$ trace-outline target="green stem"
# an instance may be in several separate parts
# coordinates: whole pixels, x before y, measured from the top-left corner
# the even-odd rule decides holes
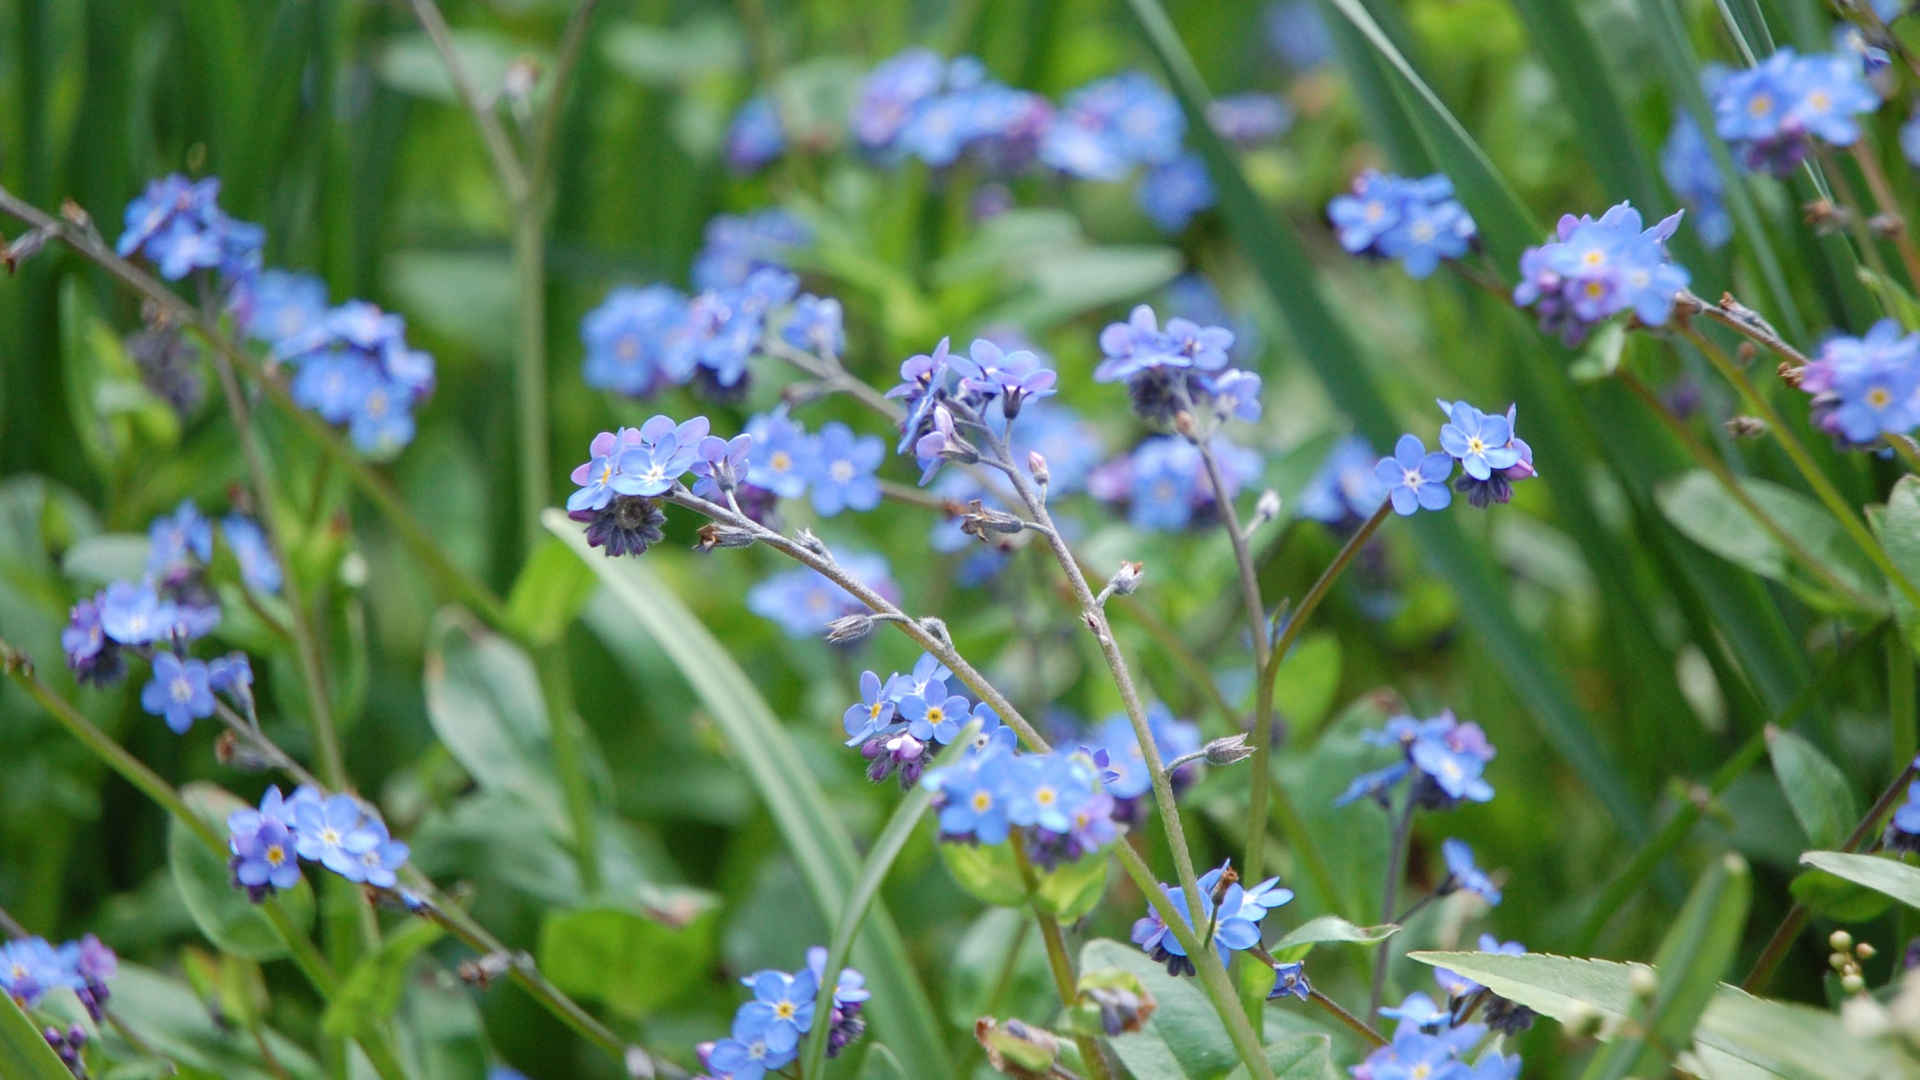
[[[1388,1041],[1381,1033],[1315,988],[1309,991],[1309,1000],[1313,1003],[1329,1013],[1375,1047],[1384,1046]]]
[[[1394,916],[1399,884],[1403,874],[1408,851],[1410,835],[1416,807],[1413,789],[1409,787],[1399,817],[1394,825],[1384,883],[1380,917],[1383,922],[1391,920]],[[1376,945],[1367,1016],[1377,1015],[1384,993],[1390,953],[1385,942]]]
[[[1920,251],[1916,248],[1885,171],[1866,138],[1855,140],[1852,151],[1879,211],[1893,220],[1892,238],[1908,276],[1908,289],[1920,288]]]
[[[1775,970],[1808,920],[1811,911],[1803,904],[1795,903],[1776,929],[1741,985],[1748,993],[1760,994],[1765,990]],[[1848,837],[1840,850],[1850,852],[1857,850],[1876,828],[1881,818],[1903,798],[1909,785],[1920,773],[1920,762],[1909,761]]]
[[[1024,849],[1024,838],[1019,830],[1015,830],[1008,842],[1031,901],[1030,906],[1043,940],[1051,974],[1063,1009],[1072,1009],[1077,998],[1077,978],[1057,919],[1042,908],[1039,902],[1039,880]],[[1111,1080],[1111,1073],[1098,1042],[1090,1036],[1076,1035],[1075,1039],[1085,1066],[1096,1080]]]
[[[1910,473],[1920,474],[1920,449],[1916,449],[1914,441],[1910,436],[1899,434],[1890,434],[1884,437],[1884,441],[1892,448]]]
[[[1616,378],[1648,408],[1669,430],[1697,462],[1716,478],[1729,495],[1778,543],[1812,574],[1842,595],[1849,597],[1859,606],[1870,608],[1874,605],[1834,572],[1826,560],[1818,558],[1791,532],[1770,515],[1751,495],[1726,463],[1695,436],[1639,378],[1624,368],[1616,370]]]
[[[1247,866],[1249,880],[1259,880],[1271,803],[1289,843],[1304,862],[1325,902],[1332,903],[1339,896],[1330,864],[1288,794],[1273,783],[1271,765],[1274,712],[1271,706],[1278,671],[1302,630],[1341,575],[1391,512],[1391,504],[1385,502],[1353,533],[1305,594],[1298,607],[1291,611],[1258,676],[1260,696],[1268,706],[1258,712],[1250,740],[1253,746],[1252,771],[1248,817]]]
[[[1766,421],[1771,432],[1820,500],[1872,562],[1916,607],[1920,607],[1920,588],[1894,564],[1840,492],[1818,467],[1805,447],[1786,425],[1783,417],[1758,391],[1740,368],[1720,348],[1691,326],[1682,321],[1678,331],[1704,353],[1716,368],[1736,389],[1749,408]]]
[[[1916,700],[1915,658],[1912,646],[1903,633],[1889,633],[1885,644],[1888,668],[1889,696],[1889,712],[1891,719],[1890,740],[1894,761],[1912,761],[1920,747],[1920,734],[1915,730],[1920,723],[1920,703]]]
[[[546,210],[544,184],[536,182],[536,189],[515,210],[513,252],[518,294],[520,341],[514,371],[516,398],[520,504],[525,552],[531,555],[541,536],[540,513],[548,504],[550,463],[547,415],[546,312],[545,262],[546,258]]]

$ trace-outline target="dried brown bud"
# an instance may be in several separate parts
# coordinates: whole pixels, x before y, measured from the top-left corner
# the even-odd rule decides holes
[[[504,951],[498,951],[459,963],[456,971],[458,977],[466,983],[484,989],[492,982],[507,973],[513,962],[512,957]]]
[[[1729,435],[1737,439],[1755,438],[1764,435],[1768,429],[1767,422],[1757,417],[1742,415],[1737,415],[1728,419],[1724,426]]]
[[[716,548],[736,548],[750,546],[755,542],[755,535],[748,530],[722,525],[716,522],[711,522],[698,529],[698,540],[694,549],[704,552],[710,551]]]
[[[1736,359],[1742,367],[1751,365],[1758,356],[1758,347],[1750,341],[1743,341],[1736,350]]]
[[[1790,387],[1799,388],[1805,369],[1784,361],[1779,366],[1777,370],[1778,377]]]

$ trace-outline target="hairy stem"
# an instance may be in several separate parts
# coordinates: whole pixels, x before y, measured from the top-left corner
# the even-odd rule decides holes
[[[1859,166],[1880,213],[1891,219],[1891,235],[1907,274],[1909,290],[1920,288],[1920,250],[1916,250],[1907,222],[1902,214],[1886,173],[1867,139],[1861,138],[1853,144],[1852,153]]]
[[[1375,1047],[1386,1045],[1388,1041],[1381,1033],[1315,988],[1309,991],[1309,1000],[1335,1017],[1339,1021]]]

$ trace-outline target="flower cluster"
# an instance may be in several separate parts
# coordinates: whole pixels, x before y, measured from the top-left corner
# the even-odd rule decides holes
[[[295,367],[290,390],[296,402],[333,424],[346,426],[353,444],[364,453],[381,458],[391,457],[412,441],[415,432],[414,409],[430,395],[436,382],[433,357],[406,344],[404,318],[357,299],[327,311],[303,330],[275,342],[275,356]]]
[[[1326,209],[1342,247],[1351,254],[1400,260],[1407,273],[1416,279],[1428,277],[1443,259],[1456,259],[1470,251],[1477,237],[1475,222],[1455,198],[1451,181],[1442,173],[1414,179],[1368,170],[1354,180],[1351,192],[1334,197]]]
[[[47,994],[59,989],[72,989],[90,1015],[98,1021],[110,996],[108,982],[117,972],[118,958],[114,952],[91,933],[78,940],[55,946],[38,937],[23,937],[0,944],[0,989],[23,1008],[32,1008]]]
[[[1518,410],[1511,404],[1505,414],[1483,412],[1465,402],[1441,401],[1436,402],[1447,420],[1438,433],[1440,449],[1429,453],[1418,435],[1402,434],[1392,456],[1379,459],[1374,468],[1375,481],[1384,489],[1395,513],[1405,516],[1424,510],[1440,510],[1450,505],[1454,489],[1466,494],[1471,505],[1482,508],[1511,500],[1511,483],[1535,476],[1531,447],[1514,433]],[[1462,470],[1449,488],[1456,462]]]
[[[1055,751],[1044,754],[1022,753],[1015,748],[1011,729],[999,726],[978,736],[959,761],[928,772],[921,782],[933,792],[942,842],[995,845],[1007,842],[1019,830],[1018,841],[1035,864],[1046,870],[1100,851],[1117,839],[1113,798],[1103,789],[1099,767],[1091,756],[1081,751]]]
[[[861,700],[848,707],[842,719],[848,747],[858,747],[863,758],[869,760],[868,778],[878,784],[897,771],[903,789],[916,784],[939,747],[953,743],[970,723],[979,723],[974,738],[980,745],[998,739],[1011,739],[1012,730],[1003,728],[996,712],[983,702],[971,705],[965,697],[949,689],[950,670],[932,656],[924,653],[910,672],[894,672],[883,681],[871,670],[863,672],[860,680]]]
[[[1798,386],[1812,396],[1814,422],[1842,442],[1858,446],[1877,444],[1884,435],[1905,435],[1920,425],[1920,333],[1907,332],[1893,319],[1882,319],[1862,337],[1836,335],[1825,342],[1817,356],[1801,369]]]
[[[1466,1058],[1489,1033],[1485,1024],[1456,1021],[1447,1010],[1439,1006],[1425,993],[1412,993],[1398,1006],[1380,1008],[1380,1015],[1399,1021],[1391,1042],[1372,1050],[1362,1063],[1349,1069],[1356,1080],[1517,1080],[1522,1063],[1521,1058],[1490,1048],[1470,1063]]]
[[[353,797],[342,793],[328,796],[305,784],[284,799],[277,785],[268,788],[257,809],[240,809],[228,816],[230,867],[235,887],[244,889],[256,904],[279,891],[294,888],[301,879],[299,860],[314,861],[349,881],[388,890],[397,888],[397,872],[409,855],[408,845],[392,839],[383,821]]]
[[[1725,205],[1725,182],[1702,131],[1690,114],[1680,112],[1660,153],[1661,171],[1668,185],[1692,212],[1693,225],[1703,244],[1710,248],[1722,247],[1732,238],[1733,224]]]
[[[1785,176],[1793,171],[1813,148],[1813,139],[1836,146],[1849,146],[1860,137],[1859,116],[1875,111],[1881,99],[1867,79],[1860,58],[1843,54],[1799,55],[1785,46],[1754,68],[1727,73],[1709,86],[1717,133],[1735,149],[1749,168]]]
[[[1109,324],[1098,338],[1104,360],[1094,370],[1095,382],[1125,382],[1134,411],[1150,424],[1172,428],[1190,439],[1204,438],[1228,420],[1255,421],[1261,417],[1261,379],[1256,373],[1228,367],[1235,340],[1234,332],[1220,325],[1203,325],[1183,317],[1170,318],[1162,330],[1153,309],[1145,304],[1134,307],[1127,321]]]
[[[1494,790],[1483,777],[1484,767],[1496,754],[1478,724],[1459,721],[1449,709],[1438,716],[1423,720],[1404,715],[1391,718],[1385,727],[1364,737],[1370,744],[1399,749],[1403,758],[1385,767],[1358,776],[1334,802],[1338,807],[1368,796],[1387,807],[1392,790],[1403,780],[1412,777],[1410,797],[1414,805],[1428,809],[1448,809],[1464,801],[1489,802]]]
[[[697,1052],[707,1080],[757,1080],[778,1072],[794,1062],[815,1021],[821,987],[826,980],[827,949],[816,946],[807,951],[807,966],[793,973],[770,970],[759,971],[741,980],[755,995],[735,1013],[729,1037],[697,1047]],[[864,1033],[863,1006],[870,996],[862,973],[846,967],[837,974],[832,991],[826,1057],[835,1058]]]
[[[1271,910],[1289,903],[1294,897],[1293,891],[1278,886],[1278,878],[1270,878],[1250,888],[1242,886],[1229,863],[1201,875],[1197,883],[1202,909],[1197,920],[1190,910],[1185,891],[1177,885],[1161,883],[1162,893],[1203,946],[1210,943],[1224,965],[1232,952],[1254,949],[1261,945],[1261,922]],[[1131,940],[1175,976],[1196,974],[1193,960],[1156,907],[1150,904],[1145,915],[1132,926]],[[1297,966],[1289,965],[1290,970],[1276,973],[1276,992],[1304,994],[1304,976]],[[1287,982],[1287,989],[1280,991],[1280,982]]]
[[[1212,521],[1217,508],[1203,458],[1195,444],[1176,436],[1156,436],[1143,441],[1128,455],[1096,468],[1088,480],[1089,492],[1102,501],[1125,507],[1130,524],[1139,529],[1175,531]],[[1231,496],[1258,479],[1264,466],[1259,454],[1216,436],[1209,445]]]
[[[144,657],[151,661],[151,679],[142,689],[141,704],[148,713],[163,718],[173,731],[184,735],[195,720],[214,714],[216,693],[226,694],[245,715],[253,711],[252,674],[247,656],[237,652],[205,662],[187,655],[188,646],[216,630],[223,616],[209,578],[217,534],[235,557],[243,583],[254,591],[277,592],[282,572],[258,523],[240,514],[228,514],[216,527],[188,500],[173,512],[155,519],[150,526],[147,572],[140,580],[118,580],[74,605],[60,639],[69,666],[79,681],[105,688],[125,675],[127,653]]]
[[[992,447],[1010,435],[1027,402],[1053,395],[1057,376],[1034,351],[1021,347],[1008,351],[989,338],[976,338],[964,357],[950,353],[950,339],[942,338],[931,353],[911,356],[900,365],[900,382],[888,390],[885,396],[901,401],[906,411],[896,452],[903,455],[911,449],[921,469],[920,484],[928,484],[948,460],[966,465],[982,459],[978,438]],[[999,432],[987,425],[995,406],[1005,424]]]
[[[167,280],[179,280],[195,270],[215,270],[230,283],[241,282],[259,270],[265,232],[260,226],[231,219],[218,206],[220,182],[216,177],[192,181],[177,173],[155,180],[125,208],[124,229],[115,247],[120,256],[144,255]]]
[[[706,245],[694,261],[693,278],[697,292],[690,296],[664,284],[617,288],[582,320],[581,335],[585,351],[583,374],[588,385],[634,397],[646,397],[668,385],[695,385],[716,398],[731,399],[745,392],[748,360],[762,351],[776,312],[790,308],[780,326],[781,336],[791,347],[836,357],[844,345],[839,302],[798,292],[798,278],[783,266],[789,253],[811,241],[803,225],[778,210],[747,216],[719,216],[707,225]]]
[[[1665,244],[1679,226],[1682,210],[1645,229],[1640,213],[1625,201],[1610,208],[1602,217],[1562,215],[1552,240],[1524,251],[1519,266],[1521,280],[1512,293],[1515,304],[1536,307],[1541,330],[1556,334],[1570,347],[1582,342],[1595,324],[1629,309],[1648,326],[1663,325],[1670,316],[1677,296],[1691,280],[1687,271],[1670,260]]]
[[[854,138],[863,151],[890,163],[913,157],[934,168],[947,168],[967,158],[993,172],[1013,174],[1029,164],[1052,120],[1053,108],[1042,95],[1006,86],[990,78],[979,59],[966,55],[947,62],[926,49],[910,49],[879,65],[862,84],[849,122]]]

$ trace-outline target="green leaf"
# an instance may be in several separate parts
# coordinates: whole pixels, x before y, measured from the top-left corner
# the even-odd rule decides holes
[[[1853,923],[1870,921],[1881,916],[1893,906],[1893,899],[1879,892],[1822,870],[1810,869],[1795,876],[1788,887],[1795,902],[1806,907],[1817,916],[1841,922]]]
[[[1040,871],[1037,898],[1042,908],[1064,923],[1072,923],[1091,912],[1104,894],[1110,860],[1102,853],[1089,853],[1074,861],[1062,864],[1050,871]]]
[[[1263,1049],[1276,1080],[1343,1080],[1345,1074],[1335,1066],[1332,1058],[1331,1039],[1325,1035],[1300,1035],[1267,1044]],[[1228,1074],[1227,1080],[1249,1080],[1250,1073],[1243,1063]]]
[[[271,959],[286,955],[286,946],[260,906],[250,902],[245,891],[233,885],[226,859],[214,852],[190,826],[177,819],[169,819],[167,837],[168,858],[173,879],[194,922],[208,940],[226,952],[256,960]],[[227,815],[247,804],[214,785],[197,781],[182,788],[180,794],[187,805],[220,832],[225,833]],[[297,934],[309,932],[315,911],[311,887],[303,879],[294,889],[282,891],[275,898]]]
[[[1587,1080],[1622,1080],[1630,1073],[1646,1076],[1665,1074],[1674,1054],[1691,1043],[1694,1029],[1717,990],[1719,977],[1731,962],[1739,946],[1751,893],[1751,876],[1743,859],[1728,853],[1704,875],[1669,930],[1654,961],[1659,980],[1653,995],[1637,1006],[1631,1037],[1611,1042],[1586,1071]]]
[[[531,807],[555,835],[569,835],[568,821],[551,762],[550,727],[536,669],[523,651],[511,642],[471,622],[464,614],[448,608],[436,615],[431,628],[425,667],[425,695],[429,722],[440,740],[481,787],[510,793]]]
[[[155,1053],[183,1067],[182,1076],[209,1077],[227,1080],[318,1080],[324,1074],[307,1051],[268,1027],[259,1030],[276,1063],[269,1067],[252,1037],[234,1032],[230,1015],[217,1020],[210,1004],[189,984],[123,959],[112,981],[112,1008],[135,1029],[147,1047],[136,1050],[110,1028],[100,1031],[99,1044],[117,1061]],[[71,995],[46,998],[41,1007],[67,1023],[84,1022],[85,1012]],[[10,1080],[12,1072],[0,1070]]]
[[[1218,1076],[1238,1063],[1238,1056],[1218,1016],[1195,979],[1173,977],[1135,946],[1107,939],[1089,941],[1080,953],[1080,971],[1119,968],[1138,976],[1157,1002],[1157,1009],[1141,1031],[1112,1038],[1109,1043],[1117,1057],[1135,1076],[1167,1080]]]
[[[1741,478],[1740,485],[1757,506],[1852,592],[1850,597],[1815,576],[1710,473],[1696,468],[1660,486],[1655,495],[1663,514],[1689,539],[1725,559],[1763,576],[1790,586],[1810,604],[1826,612],[1877,611],[1878,607],[1863,607],[1885,594],[1879,578],[1830,514],[1813,499],[1776,484],[1756,478]]]
[[[598,584],[594,575],[562,542],[550,538],[536,549],[516,579],[507,600],[507,617],[513,628],[535,646],[553,643],[577,617]]]
[[[703,77],[737,70],[746,64],[746,46],[739,26],[731,19],[717,14],[691,19],[681,27],[665,28],[629,23],[607,27],[596,35],[607,62],[615,69],[647,84],[667,86],[694,81]]]
[[[405,979],[410,965],[418,954],[441,937],[445,931],[438,923],[417,918],[383,940],[378,949],[360,957],[328,1004],[322,1018],[322,1027],[327,1034],[342,1038],[356,1038],[393,1014],[406,987]]]
[[[1794,815],[1815,847],[1835,847],[1841,844],[1859,818],[1851,786],[1840,769],[1804,738],[1790,731],[1767,729],[1769,754],[1781,787]]]
[[[79,583],[105,585],[117,580],[138,581],[144,576],[151,543],[144,534],[110,533],[91,536],[81,540],[68,549],[61,558],[61,572]]]
[[[1337,635],[1329,631],[1317,631],[1304,634],[1282,660],[1275,676],[1275,702],[1286,718],[1290,740],[1309,740],[1326,719],[1338,696],[1342,664],[1342,651]]]
[[[1808,851],[1801,856],[1801,862],[1884,894],[1910,907],[1920,908],[1920,869],[1887,857],[1831,851]]]
[[[425,32],[397,34],[386,41],[376,52],[374,67],[380,78],[393,88],[405,93],[458,105],[459,97],[440,54]],[[467,82],[483,100],[499,95],[509,67],[518,59],[533,52],[498,34],[487,30],[454,29],[449,32],[453,51],[460,61]]]
[[[1892,563],[1912,580],[1920,580],[1920,533],[1920,477],[1904,474],[1894,485],[1883,510],[1877,513],[1869,511],[1868,520]],[[1915,651],[1920,651],[1920,612],[1901,589],[1888,589],[1896,619],[1906,640]]]
[[[72,1080],[72,1075],[42,1035],[10,995],[0,994],[0,1047],[0,1074],[12,1080]]]
[[[695,983],[705,980],[715,952],[718,917],[715,898],[700,893],[691,919],[682,914],[672,921],[606,906],[550,913],[541,926],[538,954],[540,966],[549,979],[566,992],[603,1002],[618,1013],[634,1018],[646,1017]]]
[[[1337,916],[1325,915],[1314,918],[1290,931],[1270,947],[1270,951],[1283,962],[1296,961],[1306,956],[1314,945],[1339,943],[1356,944],[1375,944],[1384,941],[1400,930],[1400,925],[1390,923],[1365,927],[1357,926]]]
[[[665,652],[704,702],[768,809],[822,911],[838,917],[857,869],[852,843],[792,740],[746,675],[707,629],[642,560],[610,559],[586,544],[582,527],[556,509],[545,513],[542,522],[596,572],[604,586],[605,604],[589,604],[587,620],[618,658],[633,668],[651,648]],[[941,1030],[890,914],[876,901],[855,951],[855,963],[867,976],[874,995],[867,1009],[879,1034],[913,1061],[938,1070],[947,1060]]]
[[[1578,356],[1568,369],[1569,376],[1579,382],[1599,382],[1611,378],[1618,370],[1628,338],[1625,322],[1617,319],[1606,322],[1581,349]]]
[[[1084,313],[1145,296],[1173,279],[1184,268],[1180,252],[1163,246],[1108,246],[1073,249],[1054,249],[1026,263],[1016,271],[1014,298],[978,316],[983,324],[1027,325],[1037,332]]]
[[[180,440],[178,414],[146,388],[118,333],[96,313],[82,277],[71,274],[62,280],[59,295],[61,367],[71,419],[83,452],[98,473],[109,476],[122,471],[130,462],[137,437],[154,447],[171,447]]]
[[[1078,918],[1094,908],[1104,890],[1108,860],[1093,854],[1047,871],[1035,870],[1039,885],[1031,897],[1009,843],[996,845],[940,844],[936,848],[956,883],[982,902],[999,906],[1020,907],[1035,899],[1050,913],[1067,922]]]
[[[1888,1048],[1851,1037],[1834,1012],[1759,998],[1720,983],[1694,1031],[1694,1047],[1703,1075],[1751,1076],[1756,1068],[1781,1077],[1800,1078],[1903,1076],[1905,1068]],[[1598,1012],[1603,1020],[1602,1039],[1612,1038],[1633,1012],[1636,999],[1630,984],[1635,971],[1652,972],[1647,965],[1539,954],[1512,955],[1471,952],[1413,952],[1412,960],[1447,969],[1488,986],[1493,992],[1563,1023]]]
[[[502,355],[516,328],[512,315],[517,297],[512,262],[500,251],[404,249],[388,253],[381,263],[383,282],[412,320],[483,355]]]

